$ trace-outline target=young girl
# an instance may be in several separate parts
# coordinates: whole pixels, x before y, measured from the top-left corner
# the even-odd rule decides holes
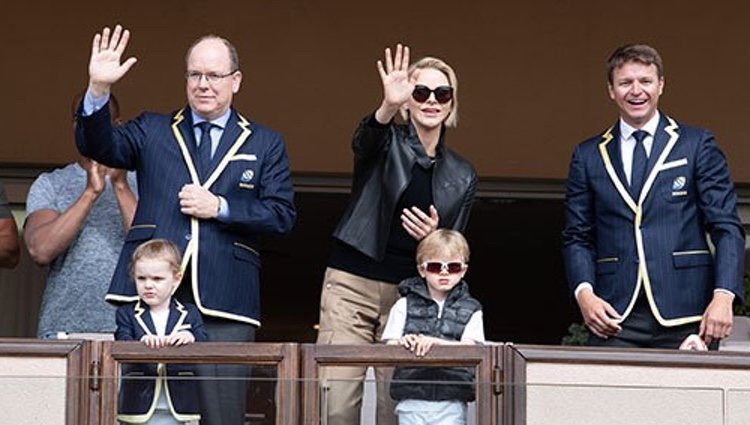
[[[181,281],[180,262],[181,256],[178,248],[168,240],[156,239],[141,244],[134,252],[130,267],[130,273],[134,281],[140,299],[136,302],[122,306],[117,310],[116,317],[117,328],[115,336],[116,340],[133,340],[142,342],[152,349],[173,345],[178,346],[207,340],[200,314],[195,306],[172,299],[172,295]],[[156,364],[130,364],[122,366],[122,379],[119,399],[118,420],[126,423],[179,424],[200,419],[197,381],[179,379],[175,377],[194,377],[193,367],[186,365],[160,363]]]

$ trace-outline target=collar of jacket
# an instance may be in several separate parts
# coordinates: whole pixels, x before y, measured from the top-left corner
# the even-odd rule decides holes
[[[428,169],[432,166],[434,161],[442,159],[443,155],[446,126],[441,125],[440,134],[437,146],[436,147],[436,153],[435,158],[430,158],[427,154],[424,147],[421,142],[415,127],[410,120],[408,124],[407,142],[414,152],[416,156],[416,161],[423,169]]]
[[[167,321],[167,325],[165,331],[165,335],[169,335],[173,332],[190,328],[185,328],[184,322],[188,313],[186,307],[174,297],[172,297],[169,304],[169,309]],[[139,298],[134,307],[135,318],[139,325],[146,334],[153,335],[157,334],[154,322],[150,312],[150,307]]]
[[[412,294],[431,300],[433,300],[428,290],[428,285],[425,279],[417,275],[416,277],[408,278],[402,281],[399,285],[399,294],[404,297],[411,293]],[[445,304],[448,305],[453,301],[461,297],[464,293],[468,291],[468,284],[462,279],[459,283],[450,290],[445,300]]]

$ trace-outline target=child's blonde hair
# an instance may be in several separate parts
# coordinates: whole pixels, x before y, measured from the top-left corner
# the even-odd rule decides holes
[[[130,277],[133,277],[135,264],[139,261],[145,259],[156,259],[163,260],[169,263],[171,269],[174,274],[179,274],[181,267],[181,253],[178,247],[173,243],[165,239],[153,239],[139,245],[133,253],[129,268]]]
[[[461,257],[465,263],[468,263],[470,252],[468,243],[464,236],[458,231],[446,229],[439,229],[434,231],[422,240],[417,247],[416,256],[417,264],[421,264],[430,257],[444,255],[453,256],[453,255]]]

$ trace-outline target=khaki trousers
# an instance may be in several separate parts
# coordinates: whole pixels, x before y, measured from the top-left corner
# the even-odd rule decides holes
[[[322,344],[368,344],[379,343],[391,308],[398,298],[398,285],[368,279],[330,267],[326,269],[321,297],[320,312],[320,326],[317,343]],[[321,370],[321,383],[326,383],[322,394],[324,398],[321,414],[327,416],[328,425],[360,425],[360,412],[362,401],[363,380],[367,369],[356,367],[326,367]],[[395,404],[389,394],[389,386],[394,368],[376,368],[377,390],[377,425],[397,425],[397,418],[394,412]]]

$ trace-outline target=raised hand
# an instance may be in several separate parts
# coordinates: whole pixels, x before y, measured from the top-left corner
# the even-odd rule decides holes
[[[393,56],[390,48],[385,48],[385,64],[380,60],[377,61],[377,68],[381,78],[384,92],[383,103],[376,113],[376,118],[379,122],[384,123],[389,121],[402,105],[408,101],[414,88],[413,78],[409,78],[408,72],[409,64],[409,47],[397,44],[395,54]]]
[[[110,34],[110,30],[107,26],[102,30],[101,34],[97,33],[94,37],[89,65],[89,90],[94,97],[100,97],[109,94],[111,85],[118,81],[138,60],[134,57],[128,58],[125,62],[121,63],[121,57],[127,45],[130,35],[128,30],[124,30],[120,25],[116,25],[115,29]]]
[[[123,169],[106,167],[105,170],[105,174],[109,177],[111,182],[113,186],[124,185],[128,185],[127,178],[127,171]],[[103,167],[101,164],[98,166]]]
[[[83,164],[87,174],[87,188],[91,190],[97,198],[105,189],[105,176],[106,168],[95,161],[87,158],[83,162]]]

